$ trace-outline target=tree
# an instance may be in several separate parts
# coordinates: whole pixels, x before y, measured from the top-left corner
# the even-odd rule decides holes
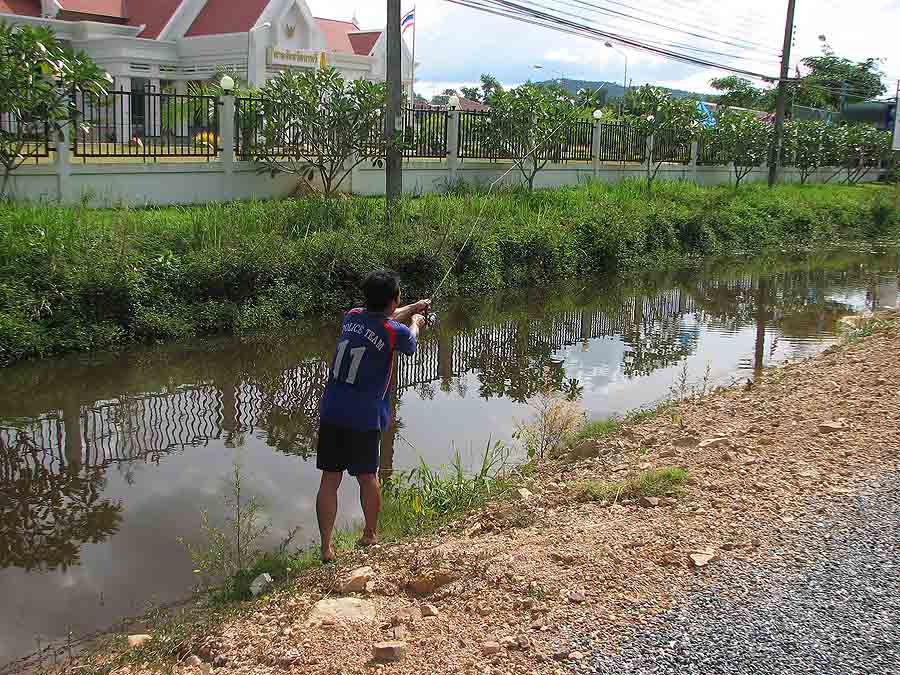
[[[508,91],[495,91],[491,99],[491,122],[485,127],[489,142],[508,156],[513,158],[529,190],[533,189],[535,176],[558,154],[559,147],[568,141],[571,128],[583,112],[566,93],[557,88],[550,88],[528,83]]]
[[[647,139],[653,139],[647,146],[646,169],[647,185],[649,190],[663,162],[670,161],[669,151],[690,145],[702,129],[702,116],[695,101],[687,99],[674,99],[667,91],[646,85],[636,92],[635,105],[635,114],[626,121]]]
[[[485,73],[481,75],[482,90],[483,92],[482,100],[485,104],[492,105],[491,102],[494,96],[504,91],[503,87],[497,78],[490,74]]]
[[[749,80],[735,76],[728,76],[710,80],[710,84],[716,91],[724,92],[718,96],[718,104],[724,107],[737,107],[770,112],[775,110],[775,89],[771,88],[765,89],[755,87]]]
[[[889,160],[891,153],[891,132],[881,131],[867,124],[832,126],[826,142],[826,156],[830,164],[839,168],[826,182],[831,180],[841,173],[845,173],[844,182],[851,185],[857,184],[874,169],[878,168],[883,161]]]
[[[456,89],[450,88],[446,88],[442,93],[443,96],[448,96],[458,95],[458,93]]]
[[[380,160],[384,153],[383,126],[383,111],[385,103],[385,85],[364,80],[345,81],[333,68],[302,72],[282,71],[261,89],[261,123],[260,138],[254,150],[255,158],[273,173],[281,172],[300,176],[308,180],[318,171],[326,197],[333,195],[356,166],[368,159]]]
[[[735,179],[735,188],[739,187],[740,183],[753,169],[762,165],[768,157],[772,126],[751,112],[731,109],[726,109],[717,116],[716,127],[710,130],[714,151],[721,154],[733,167]]]
[[[826,139],[829,132],[829,126],[824,122],[817,120],[813,121],[790,121],[785,125],[784,146],[785,156],[791,158],[793,164],[800,172],[802,185],[806,183],[810,175],[816,173],[823,165],[824,151]]]
[[[819,36],[822,43],[822,55],[804,58],[801,62],[810,72],[800,80],[795,103],[839,110],[844,99],[847,103],[859,102],[882,95],[886,90],[883,83],[879,59],[870,58],[857,62],[836,55],[824,36]]]
[[[215,118],[215,110],[218,104],[217,99],[224,94],[220,82],[225,75],[231,76],[235,84],[233,95],[237,97],[250,97],[254,91],[247,83],[243,75],[236,70],[219,66],[213,77],[206,81],[189,82],[187,86],[188,97],[169,96],[161,97],[160,114],[160,124],[161,130],[177,136],[180,130],[191,132],[201,129]],[[242,144],[246,145],[256,128],[256,119],[246,107],[236,119],[241,129]],[[164,94],[175,94],[174,90],[171,86]]]
[[[60,132],[64,127],[78,120],[79,112],[75,97],[71,93],[104,96],[111,77],[82,52],[77,53],[61,45],[50,28],[0,23],[0,145],[0,159],[4,172],[0,193],[0,197],[5,196],[11,174],[26,161],[40,156],[44,151],[44,144],[50,142],[50,130]]]
[[[575,96],[575,104],[591,112],[598,109],[603,109],[607,102],[608,92],[605,87],[596,90],[584,88],[579,89]]]
[[[481,91],[476,87],[462,87],[460,91],[465,98],[472,101],[481,102],[482,98]]]

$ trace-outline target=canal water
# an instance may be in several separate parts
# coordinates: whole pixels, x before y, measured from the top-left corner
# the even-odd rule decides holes
[[[195,581],[189,558],[177,539],[199,542],[200,511],[207,508],[214,522],[222,522],[224,485],[235,459],[244,466],[244,491],[260,498],[275,542],[298,525],[304,543],[315,536],[314,497],[318,479],[313,456],[317,411],[338,326],[337,319],[279,335],[223,339],[25,363],[0,372],[0,664],[14,660],[41,644],[113,625],[119,617],[142,613],[148,606],[185,597]],[[532,415],[528,402],[549,382],[580,400],[591,418],[620,414],[664,399],[686,363],[690,379],[698,381],[708,367],[712,383],[743,382],[766,364],[812,355],[834,341],[842,315],[899,303],[897,251],[847,252],[753,263],[721,262],[702,268],[459,301],[441,308],[439,323],[423,339],[416,357],[401,360],[396,385],[394,426],[384,439],[382,471],[447,462],[457,450],[466,462],[476,461],[488,441],[512,442],[515,421]],[[339,518],[347,522],[359,516],[354,485],[345,480]]]

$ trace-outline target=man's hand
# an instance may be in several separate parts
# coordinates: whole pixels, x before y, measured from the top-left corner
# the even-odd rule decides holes
[[[411,323],[410,330],[414,337],[418,338],[420,332],[422,328],[424,328],[426,324],[426,320],[424,316],[420,314],[414,314],[411,318]]]
[[[409,324],[414,314],[425,314],[431,307],[431,299],[423,299],[415,303],[397,309],[394,313],[391,318],[400,323],[405,323]]]

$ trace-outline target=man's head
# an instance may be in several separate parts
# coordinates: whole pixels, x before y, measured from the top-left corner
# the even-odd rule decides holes
[[[395,311],[399,303],[400,295],[399,279],[394,272],[382,269],[369,273],[363,282],[362,287],[367,310],[371,312],[384,313],[390,315]]]

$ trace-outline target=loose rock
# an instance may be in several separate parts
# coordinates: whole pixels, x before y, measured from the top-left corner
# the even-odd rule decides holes
[[[500,652],[501,648],[500,643],[493,641],[488,641],[483,643],[481,649],[482,655],[488,656],[496,654]]]
[[[374,575],[373,567],[365,566],[352,570],[344,580],[341,586],[341,593],[364,592],[368,583]]]
[[[267,573],[262,573],[254,579],[250,586],[250,591],[253,597],[256,597],[264,593],[270,589],[273,583],[273,578]]]
[[[405,658],[407,651],[407,643],[399,641],[391,641],[378,643],[373,646],[373,656],[375,660],[385,662],[398,662]]]
[[[573,603],[578,604],[585,602],[586,598],[585,593],[581,591],[576,590],[568,592],[568,600]]]
[[[849,425],[845,422],[840,420],[835,421],[829,421],[820,424],[818,428],[820,433],[826,434],[840,432],[849,429]]]
[[[129,647],[134,648],[138,648],[143,646],[147,642],[153,638],[147,634],[137,634],[135,635],[130,635],[127,639]]]

